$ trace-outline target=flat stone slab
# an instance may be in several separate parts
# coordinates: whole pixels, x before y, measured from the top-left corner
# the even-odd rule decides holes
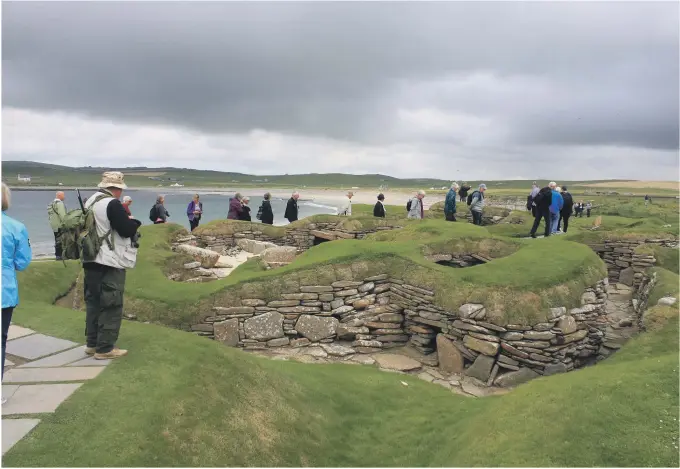
[[[7,399],[13,396],[13,395],[20,386],[18,385],[2,385],[2,397],[3,399]]]
[[[109,359],[105,360],[97,360],[92,357],[86,358],[67,365],[68,367],[81,366],[99,366],[99,367],[108,365],[112,360]]]
[[[389,370],[402,371],[407,371],[416,370],[421,368],[421,363],[411,358],[402,355],[388,354],[376,354],[372,356],[380,368]]]
[[[12,366],[14,366],[14,361],[13,363],[10,359],[6,358],[5,359],[5,367]]]
[[[8,341],[36,333],[33,330],[19,326],[15,325],[10,325],[8,333]]]
[[[2,415],[50,413],[54,412],[60,404],[64,401],[83,384],[81,383],[68,383],[66,384],[50,384],[24,385],[18,386],[18,388],[2,407]],[[5,422],[8,420],[3,420],[3,428]]]
[[[41,334],[35,334],[23,337],[7,342],[7,346],[6,353],[31,360],[72,348],[79,344],[66,340],[52,337]]]
[[[47,368],[24,368],[26,369],[14,368],[9,370],[5,376],[3,381],[9,383],[34,383],[49,382],[72,381],[82,381],[91,379],[96,377],[105,367],[69,367]]]
[[[3,455],[20,440],[32,430],[40,421],[39,419],[6,419],[2,421],[2,453]]]
[[[19,366],[18,368],[29,368],[52,367],[64,366],[64,365],[90,357],[85,352],[85,345],[72,349],[31,362]]]

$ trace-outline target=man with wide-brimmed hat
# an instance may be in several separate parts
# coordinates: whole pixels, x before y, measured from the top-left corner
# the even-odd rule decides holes
[[[128,352],[115,346],[122,322],[123,300],[126,269],[135,267],[137,251],[136,234],[141,222],[129,217],[120,200],[125,185],[123,172],[103,172],[102,181],[98,184],[99,190],[85,202],[85,209],[93,211],[98,235],[103,242],[93,262],[83,262],[84,270],[84,296],[86,304],[86,354],[94,355],[95,359],[112,359],[124,356]]]

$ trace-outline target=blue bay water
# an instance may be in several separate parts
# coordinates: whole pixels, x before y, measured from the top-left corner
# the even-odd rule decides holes
[[[54,255],[54,238],[47,218],[47,207],[54,199],[55,191],[17,191],[12,191],[11,206],[7,214],[23,223],[27,228],[35,256]],[[205,223],[217,219],[227,219],[229,199],[233,194],[199,194],[204,208],[204,212],[201,222]],[[148,216],[151,207],[155,202],[158,193],[148,190],[127,190],[123,194],[132,197],[131,213],[144,224],[152,224]],[[188,229],[189,225],[185,210],[192,197],[191,193],[174,192],[165,195],[165,206],[170,214],[169,221],[181,224]],[[299,203],[299,218],[320,214],[334,214],[338,212],[334,206],[300,199]],[[288,223],[283,217],[287,199],[272,198],[275,225],[284,225]],[[76,191],[67,190],[65,202],[67,211],[79,207]],[[263,198],[244,193],[251,197],[250,204],[253,222],[258,222],[255,216]],[[95,191],[80,191],[83,198],[90,197]]]

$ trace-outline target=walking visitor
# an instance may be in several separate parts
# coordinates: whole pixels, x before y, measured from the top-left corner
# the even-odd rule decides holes
[[[460,198],[460,202],[465,202],[467,198],[468,194],[468,193],[471,188],[467,183],[463,182],[462,186],[459,191],[458,193]]]
[[[592,205],[590,201],[588,203],[587,201],[585,208],[586,212],[586,216],[589,217],[591,216]]]
[[[194,229],[198,227],[203,212],[203,208],[202,203],[198,194],[194,194],[192,201],[187,205],[187,214],[190,226],[190,231],[194,231]]]
[[[4,376],[6,345],[13,312],[19,302],[19,296],[16,272],[25,270],[32,260],[32,252],[26,228],[23,224],[10,217],[5,213],[10,208],[10,191],[6,184],[2,183],[1,201],[2,213],[2,376]],[[3,397],[2,401],[3,405],[6,401]]]
[[[471,195],[471,199],[468,203],[472,216],[473,220],[473,224],[480,226],[482,225],[482,216],[484,205],[484,193],[487,188],[485,184],[480,184],[478,190],[473,192]]]
[[[573,204],[574,206],[572,195],[568,191],[566,186],[563,186],[561,192],[563,200],[563,206],[560,212],[560,216],[558,221],[557,230],[559,232],[561,231],[566,234],[568,229],[569,218],[571,217],[573,210]],[[563,227],[563,230],[560,230],[561,226]]]
[[[351,191],[347,193],[347,199],[343,204],[338,214],[341,215],[347,216],[351,216],[352,214],[352,205],[351,200],[354,194]]]
[[[384,203],[385,196],[381,193],[377,196],[377,201],[374,207],[374,212],[373,210],[374,217],[385,218],[386,214]]]
[[[119,199],[126,187],[123,172],[103,172],[98,192],[87,200],[85,208],[94,212],[96,234],[103,240],[93,262],[83,260],[84,276],[84,298],[86,305],[86,346],[85,353],[99,360],[119,358],[127,354],[127,350],[116,347],[122,320],[126,270],[136,265],[138,228],[142,223],[138,220],[129,218]]]
[[[288,200],[284,216],[287,220],[291,223],[298,220],[298,200],[300,195],[297,191],[292,194],[290,199]]]
[[[408,211],[407,217],[410,219],[424,219],[424,208],[422,199],[425,197],[425,193],[423,190],[419,190],[416,195],[416,196],[411,199],[407,205]]]
[[[552,200],[550,206],[550,215],[551,227],[550,234],[558,234],[557,228],[559,220],[560,212],[563,207],[563,199],[558,188],[555,182],[551,182],[550,185],[552,192]]]
[[[541,220],[544,219],[545,227],[544,236],[547,237],[550,235],[551,222],[550,224],[550,206],[552,202],[552,192],[551,187],[547,186],[542,188],[533,200],[533,206],[535,206],[536,212],[534,223],[530,232],[531,238],[536,238],[536,232]]]
[[[54,234],[55,242],[55,256],[56,260],[62,260],[62,249],[60,237],[60,227],[66,215],[66,208],[64,202],[65,194],[61,191],[56,192],[54,201],[47,207],[48,217],[50,225]]]
[[[159,195],[155,203],[150,212],[150,220],[155,224],[162,224],[167,222],[167,219],[170,215],[164,206],[165,199],[163,195]]]
[[[273,211],[271,204],[271,194],[268,192],[264,194],[264,198],[262,203],[258,210],[256,217],[258,219],[264,224],[273,225],[274,216]]]
[[[250,200],[248,196],[243,196],[241,200],[242,207],[242,211],[239,215],[239,220],[244,221],[252,221],[251,213],[251,209],[248,204]]]
[[[532,216],[536,217],[536,207],[534,203],[534,200],[538,194],[540,190],[535,180],[532,184],[532,188],[530,193],[528,197],[527,198],[527,210],[530,210],[532,212]]]
[[[227,219],[235,220],[239,220],[241,215],[243,211],[242,196],[238,191],[234,196],[234,197],[229,200],[229,207],[228,212]]]
[[[446,220],[456,222],[456,210],[457,192],[459,188],[458,183],[454,182],[446,195],[444,207],[445,217]]]

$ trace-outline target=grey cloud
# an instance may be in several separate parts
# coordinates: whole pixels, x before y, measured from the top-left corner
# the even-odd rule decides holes
[[[3,4],[3,104],[25,109],[70,111],[86,115],[129,121],[171,124],[212,133],[242,132],[257,128],[300,135],[320,136],[372,144],[419,141],[419,132],[399,132],[395,119],[399,110],[432,108],[455,115],[461,113],[493,121],[512,145],[614,145],[661,149],[678,149],[679,11],[678,3],[610,2],[296,3],[207,3],[120,2],[26,3],[13,2]]]

